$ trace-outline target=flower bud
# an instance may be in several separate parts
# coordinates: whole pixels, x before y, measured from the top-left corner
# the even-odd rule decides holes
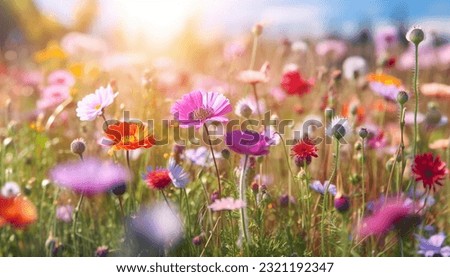
[[[334,206],[338,212],[339,212],[343,213],[348,211],[350,207],[350,199],[346,196],[342,196],[344,195],[337,194],[334,200]]]
[[[82,156],[82,155],[86,149],[86,144],[84,140],[85,139],[79,138],[74,140],[73,140],[70,146],[71,150],[74,154],[78,154],[78,155]]]
[[[112,189],[112,193],[117,196],[119,196],[123,195],[126,191],[126,184],[124,183],[122,184],[121,184]]]
[[[397,102],[402,105],[406,103],[408,101],[409,97],[407,92],[405,91],[399,91],[397,95]]]
[[[257,194],[259,191],[259,187],[258,183],[254,182],[253,184],[252,182],[251,188],[254,194]]]
[[[367,137],[369,133],[367,129],[365,128],[361,128],[359,132],[359,136],[363,139],[367,138]]]
[[[96,249],[95,254],[95,256],[98,257],[107,257],[109,253],[109,248],[106,246],[100,246]]]
[[[425,39],[425,35],[422,29],[418,27],[414,27],[408,31],[406,35],[407,40],[417,45]]]
[[[256,36],[260,36],[262,34],[263,30],[263,25],[259,23],[255,25],[254,25],[252,29],[252,33]]]
[[[229,159],[231,155],[230,151],[229,150],[225,148],[225,150],[224,148],[221,152],[222,157],[225,159]]]
[[[200,246],[202,244],[203,240],[203,239],[201,235],[197,235],[199,236],[196,236],[192,239],[192,243],[196,246]]]

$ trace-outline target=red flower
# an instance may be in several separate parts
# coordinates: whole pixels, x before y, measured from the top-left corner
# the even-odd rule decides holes
[[[421,155],[416,155],[414,162],[412,166],[412,171],[415,175],[416,181],[422,181],[425,188],[429,188],[435,190],[434,184],[442,186],[441,180],[445,179],[448,170],[445,163],[441,160],[438,155],[435,159],[431,153],[425,153]]]
[[[297,144],[292,147],[291,151],[291,155],[294,156],[296,165],[301,167],[302,166],[306,163],[306,164],[310,164],[312,160],[312,157],[318,157],[317,151],[318,151],[317,147],[308,139],[303,139],[305,140],[300,140]]]
[[[287,94],[292,95],[296,95],[301,96],[305,94],[309,93],[312,86],[312,82],[309,81],[304,79],[298,71],[289,71],[285,73],[284,73],[282,77],[280,85]]]
[[[169,172],[167,169],[159,169],[153,170],[150,168],[147,173],[143,176],[149,188],[161,190],[165,188],[170,185],[172,181],[170,177]]]
[[[0,195],[0,227],[8,223],[12,225],[15,228],[19,229],[24,228],[28,225],[34,223],[37,219],[37,212],[36,208],[33,203],[29,201],[26,197],[20,196],[9,198],[5,198]]]
[[[149,148],[153,146],[155,142],[154,138],[148,133],[148,129],[144,124],[137,122],[116,122],[116,123],[108,125],[105,133],[108,139],[111,140],[112,150],[119,150],[123,149],[128,150],[133,150],[139,148]]]

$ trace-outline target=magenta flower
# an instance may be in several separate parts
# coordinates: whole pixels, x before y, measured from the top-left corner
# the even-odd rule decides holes
[[[193,126],[199,128],[204,124],[208,122],[226,122],[229,120],[224,116],[228,113],[232,111],[232,108],[229,100],[222,94],[214,92],[193,91],[187,94],[186,94],[171,107],[171,112],[179,122],[181,127],[188,128],[186,127]]]
[[[94,158],[90,158],[83,161],[70,162],[58,165],[53,168],[50,173],[51,178],[58,186],[70,189],[77,193],[83,194],[90,196],[108,191],[130,180],[130,174],[128,170],[120,165],[109,162],[103,162]]]
[[[216,199],[212,204],[208,206],[208,207],[214,211],[230,210],[236,210],[244,208],[246,205],[244,201],[237,199],[233,199],[232,197],[228,197],[226,198]]]
[[[49,84],[56,85],[61,85],[69,87],[72,87],[75,83],[75,79],[73,75],[69,72],[65,70],[56,70],[49,74],[48,78],[47,79]]]
[[[414,212],[413,206],[405,203],[403,199],[391,198],[393,199],[387,199],[375,205],[373,213],[365,218],[363,220],[358,232],[361,237],[365,237],[367,236],[374,235],[378,236],[383,235],[390,231],[395,225],[407,217],[413,214]]]
[[[76,111],[79,118],[83,121],[93,121],[99,116],[103,114],[103,109],[112,104],[114,99],[119,93],[114,93],[110,85],[106,87],[101,87],[93,93],[86,96],[78,102]]]
[[[265,155],[269,153],[269,148],[271,139],[265,136],[254,131],[247,130],[243,131],[239,130],[235,130],[226,134],[225,139],[226,145],[233,151],[240,154],[258,156]]]

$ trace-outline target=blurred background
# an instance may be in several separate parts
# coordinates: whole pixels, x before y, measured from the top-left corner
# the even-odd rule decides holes
[[[266,38],[281,39],[286,37],[292,40],[311,38],[321,38],[333,36],[349,39],[359,35],[364,31],[373,32],[387,25],[394,25],[403,30],[413,24],[418,24],[427,31],[439,33],[443,40],[448,40],[450,34],[450,2],[443,0],[413,1],[397,0],[388,1],[378,0],[367,1],[313,0],[293,1],[281,0],[266,1],[252,0],[229,0],[225,1],[185,0],[146,1],[142,0],[22,0],[16,1],[0,0],[0,45],[4,48],[11,44],[25,42],[43,46],[51,39],[58,40],[68,32],[75,31],[92,34],[109,42],[111,47],[126,49],[139,49],[154,52],[164,52],[172,45],[184,37],[188,37],[196,43],[209,43],[229,37],[235,37],[247,33],[251,26],[259,22],[265,25],[265,34]]]

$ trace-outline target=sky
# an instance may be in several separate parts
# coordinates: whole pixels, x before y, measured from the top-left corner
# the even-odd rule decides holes
[[[221,1],[197,0],[166,0],[162,1],[146,0],[99,0],[101,12],[98,16],[94,31],[100,34],[112,26],[120,25],[130,37],[143,35],[151,39],[156,39],[161,42],[169,40],[182,30],[188,19],[194,17],[199,23],[205,36],[224,35],[234,36],[248,31],[254,23],[261,22],[267,26],[265,34],[276,36],[323,36],[327,33],[336,33],[350,36],[363,24],[370,24],[374,29],[400,19],[411,25],[419,24],[425,29],[435,30],[450,37],[450,1],[440,0],[369,0],[365,1],[325,0],[225,0]],[[66,24],[70,24],[73,19],[73,10],[79,4],[81,0],[34,0],[41,10]]]

